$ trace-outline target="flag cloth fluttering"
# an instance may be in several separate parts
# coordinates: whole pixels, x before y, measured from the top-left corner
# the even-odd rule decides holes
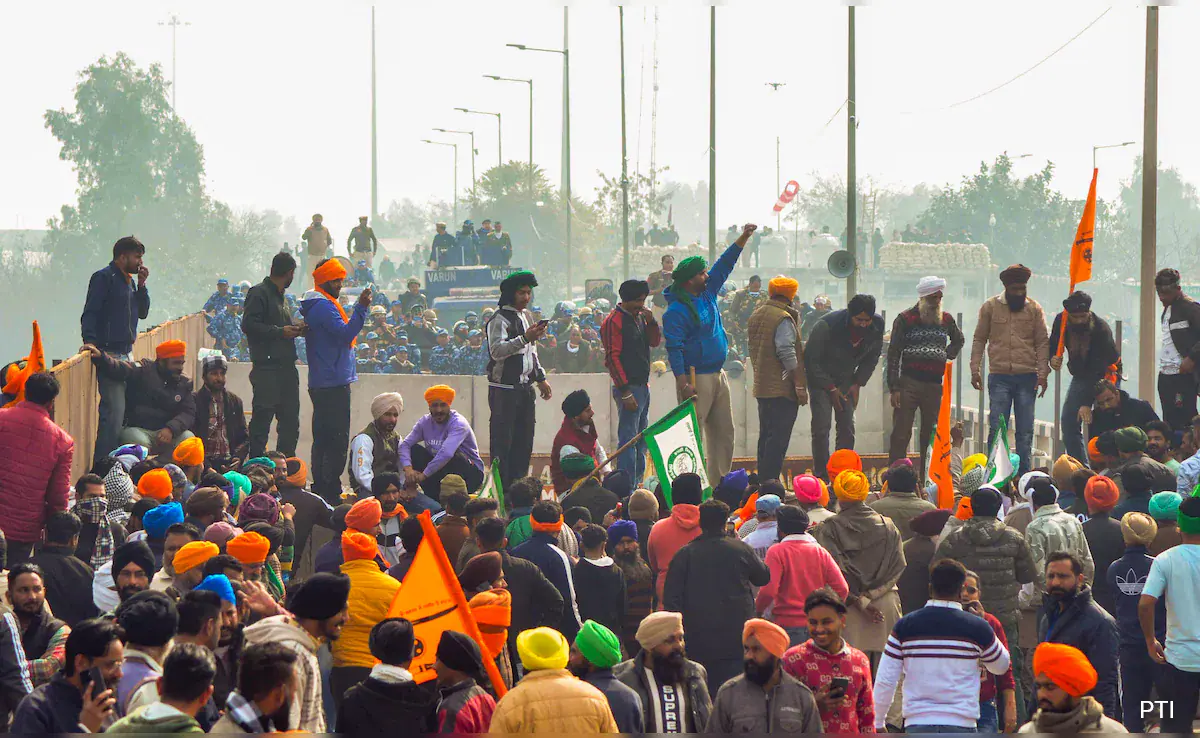
[[[1087,199],[1075,236],[1070,256],[1069,268],[1070,294],[1074,292],[1077,285],[1090,280],[1092,276],[1097,181],[1099,169],[1094,169]],[[1056,356],[1060,357],[1064,354],[1067,314],[1065,309],[1062,313],[1058,344],[1056,350]]]
[[[928,465],[927,476],[927,483],[938,487],[936,503],[939,508],[952,509],[954,504],[954,487],[950,467],[951,449],[950,428],[951,424],[950,409],[952,371],[953,363],[946,362],[942,386],[942,395],[937,423],[931,438],[928,452],[926,456]]]
[[[490,497],[496,499],[499,504],[499,508],[502,513],[506,510],[505,506],[502,479],[500,473],[500,469],[499,458],[492,459],[490,473],[485,481],[485,485],[478,493],[477,497]]]
[[[793,180],[788,182],[773,208],[773,212],[780,213],[784,208],[788,204],[794,199],[799,189],[799,183]]]
[[[1000,489],[1014,477],[1016,471],[1012,464],[1010,448],[1008,442],[1007,423],[1005,417],[999,419],[996,435],[989,453],[988,464],[986,470],[986,483]]]
[[[694,473],[700,476],[704,499],[711,497],[712,485],[707,476],[700,425],[696,414],[694,398],[689,398],[646,429],[644,439],[649,452],[668,507],[672,505],[670,489],[674,479],[685,473]]]
[[[35,373],[46,371],[46,365],[39,324],[33,320],[32,327],[32,343],[29,355],[23,360],[25,366],[21,366],[19,361],[11,363],[4,368],[4,376],[0,376],[4,398],[3,407],[11,407],[25,398],[24,389],[26,380]]]

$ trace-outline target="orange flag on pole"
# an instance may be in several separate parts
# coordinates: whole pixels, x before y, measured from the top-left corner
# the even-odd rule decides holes
[[[9,407],[25,399],[24,388],[26,380],[32,375],[46,370],[46,365],[40,330],[37,321],[33,321],[32,326],[33,335],[30,353],[26,358],[24,368],[17,368],[17,363],[11,364],[6,377],[0,377],[3,383],[2,390],[3,394],[14,398],[3,407]]]
[[[928,456],[928,480],[937,486],[937,498],[936,503],[939,508],[952,508],[954,503],[954,487],[950,469],[951,447],[950,429],[951,425],[950,409],[951,405],[951,395],[952,363],[947,362],[944,372],[941,401],[936,428],[930,443],[930,450]]]
[[[1077,285],[1090,280],[1092,275],[1096,201],[1096,192],[1098,169],[1094,169],[1087,199],[1077,230],[1070,255],[1069,270],[1070,288],[1068,294],[1073,293]],[[1066,314],[1065,309],[1062,314],[1056,356],[1061,357],[1064,352],[1066,323]]]
[[[424,536],[413,561],[388,611],[388,617],[403,617],[413,623],[414,637],[414,658],[409,668],[416,683],[424,683],[437,677],[433,667],[442,632],[452,630],[464,633],[478,644],[483,644],[483,638],[436,530],[432,523],[430,513],[426,510],[418,517]],[[507,690],[494,660],[484,654],[483,660],[485,669],[498,696],[503,696]]]

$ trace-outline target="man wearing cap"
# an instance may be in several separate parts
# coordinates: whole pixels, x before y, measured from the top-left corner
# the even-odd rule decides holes
[[[782,669],[781,660],[788,646],[788,637],[783,629],[771,622],[756,618],[746,621],[742,631],[743,657],[743,673],[728,681],[720,688],[714,701],[712,714],[705,732],[714,734],[757,733],[817,734],[824,732],[814,695],[807,686]]]
[[[1182,291],[1180,272],[1174,269],[1167,268],[1159,271],[1155,278],[1155,288],[1163,309],[1161,315],[1161,346],[1158,359],[1158,391],[1163,410],[1163,419],[1175,430],[1187,428],[1197,413],[1197,370],[1200,366],[1200,305]]]
[[[425,294],[421,290],[420,280],[413,278],[409,278],[406,283],[406,291],[399,296],[398,300],[400,304],[404,315],[410,315],[413,311],[414,307],[420,307],[422,312],[428,308],[428,300]]]
[[[640,648],[633,657],[614,666],[614,676],[637,693],[643,708],[643,722],[646,733],[702,733],[708,723],[712,708],[711,697],[706,683],[708,676],[703,666],[686,658],[685,643],[682,615],[676,612],[659,611],[649,615],[640,623],[635,636]]]
[[[602,465],[607,459],[607,454],[598,439],[598,432],[594,419],[595,413],[588,394],[584,389],[572,391],[564,400],[561,405],[564,417],[561,427],[556,434],[552,445],[550,457],[550,471],[555,490],[560,497],[569,493],[571,486],[561,466],[561,460],[564,455],[563,448],[570,449],[565,453],[580,453],[593,459],[595,465]]]
[[[1029,545],[1036,571],[1043,575],[1052,554],[1065,551],[1075,556],[1081,562],[1087,581],[1093,581],[1095,569],[1090,549],[1081,524],[1075,516],[1062,510],[1057,503],[1058,491],[1048,477],[1037,477],[1029,483],[1030,497],[1034,517],[1026,528],[1025,537]],[[1035,608],[1040,607],[1047,582],[1043,576],[1039,576],[1026,590],[1024,594],[1031,596],[1030,605]]]
[[[650,295],[653,304],[652,311],[654,318],[661,324],[662,318],[666,308],[665,299],[662,291],[671,284],[675,261],[674,256],[667,254],[661,257],[661,270],[649,274],[646,281],[650,291]]]
[[[440,263],[439,267],[454,266],[473,266],[478,264],[478,258],[479,236],[475,231],[473,222],[469,219],[464,222],[460,231],[455,234],[454,246],[448,254]]]
[[[966,341],[954,318],[942,309],[946,279],[935,276],[921,277],[917,285],[918,303],[898,315],[891,330],[887,359],[887,385],[891,393],[891,403],[894,413],[889,458],[892,463],[906,457],[915,417],[919,410],[921,418],[917,445],[920,451],[922,469],[926,469],[928,446],[940,411],[945,364],[955,361]]]
[[[398,446],[399,464],[408,485],[419,485],[429,497],[436,501],[440,501],[442,481],[449,475],[457,475],[465,481],[469,493],[478,490],[483,483],[484,467],[474,432],[466,418],[451,408],[456,396],[454,389],[446,385],[436,385],[426,390],[424,397],[429,409],[428,413],[417,420],[407,437]]]
[[[202,310],[210,316],[223,312],[228,305],[234,303],[234,297],[229,290],[229,279],[219,278],[216,284],[216,291],[208,298]]]
[[[180,340],[168,340],[157,345],[155,360],[146,359],[136,362],[121,360],[91,344],[85,344],[82,350],[90,354],[97,373],[108,379],[125,383],[127,405],[124,415],[124,426],[117,437],[120,444],[139,444],[150,449],[156,454],[169,453],[181,441],[192,436],[195,414],[192,380],[182,373],[187,361],[187,344]]]
[[[286,291],[293,283],[297,266],[295,259],[289,253],[281,252],[273,257],[268,277],[247,292],[241,325],[249,347],[252,364],[250,379],[253,390],[252,403],[253,415],[249,424],[249,453],[251,457],[262,455],[266,449],[273,419],[277,421],[277,441],[275,447],[288,456],[294,455],[299,434],[299,410],[300,406],[296,338],[306,335],[307,325],[293,321],[292,310],[288,304]]]
[[[379,244],[373,230],[368,224],[368,216],[359,216],[358,225],[351,229],[347,242],[347,247],[350,258],[352,262],[364,261],[368,269],[373,268],[373,259],[378,250]]]
[[[648,383],[650,374],[650,350],[659,346],[662,340],[660,327],[653,313],[644,306],[651,290],[647,282],[640,280],[628,280],[619,286],[620,301],[601,323],[600,332],[605,364],[613,383],[613,396],[618,408],[618,447],[623,447],[648,426],[650,400]],[[646,443],[642,440],[623,451],[616,461],[617,468],[626,471],[635,484],[640,484],[645,475]]]
[[[236,467],[249,456],[249,435],[241,398],[226,389],[227,359],[218,353],[202,358],[201,365],[204,386],[194,393],[195,417],[191,431],[203,444],[204,454],[203,465],[221,472]]]
[[[435,227],[436,232],[432,240],[428,266],[432,268],[442,268],[450,266],[451,253],[455,245],[455,239],[453,235],[447,232],[447,226],[445,222],[436,222]]]
[[[307,272],[312,273],[327,257],[332,247],[332,234],[323,224],[323,216],[319,214],[313,214],[312,222],[303,233],[301,239],[307,244],[308,263]],[[314,287],[319,283],[314,282]]]
[[[1000,277],[1005,291],[985,301],[979,311],[970,362],[973,387],[978,390],[983,387],[982,364],[985,347],[988,353],[989,436],[988,447],[992,445],[1001,419],[1015,413],[1015,425],[1016,451],[1020,458],[1018,474],[1023,474],[1031,468],[1031,460],[1035,401],[1038,388],[1044,396],[1048,383],[1050,348],[1043,307],[1027,295],[1027,286],[1032,271],[1024,265],[1015,264],[1002,271]]]
[[[354,306],[352,315],[348,315],[338,300],[346,274],[345,268],[336,259],[321,260],[313,271],[315,288],[305,294],[301,302],[300,311],[307,324],[308,383],[313,415],[311,463],[314,479],[313,490],[332,505],[339,502],[341,490],[340,476],[345,467],[349,437],[350,409],[350,384],[358,380],[352,346],[365,321],[372,297],[370,287],[363,290]]]
[[[800,285],[792,278],[778,275],[768,283],[769,299],[761,303],[748,318],[749,358],[754,367],[754,396],[757,401],[759,421],[759,436],[757,452],[757,466],[760,479],[779,479],[799,407],[808,403],[807,380],[799,337],[799,314],[791,305]]]
[[[1103,706],[1089,693],[1097,684],[1097,671],[1080,650],[1064,644],[1044,643],[1039,645],[1033,656],[1033,668],[1036,684],[1037,709],[1030,721],[1019,728],[1017,733],[1130,733],[1121,723],[1105,716]],[[1127,710],[1141,710],[1131,705],[1127,705]],[[1190,733],[1191,721],[1189,717],[1186,730]]]
[[[490,683],[484,667],[481,646],[466,635],[457,631],[447,630],[442,632],[437,648],[436,657],[433,667],[436,673],[440,699],[437,709],[438,732],[453,734],[479,734],[487,732],[495,706],[494,698],[484,689]]]
[[[574,676],[595,687],[603,693],[613,714],[619,732],[623,734],[640,735],[644,733],[643,706],[640,698],[634,690],[616,679],[612,668],[621,662],[621,642],[611,630],[593,620],[587,620],[578,634],[571,648],[567,667]]]
[[[811,336],[813,330],[818,322],[832,311],[832,301],[826,294],[819,294],[814,298],[812,307],[808,312],[804,313],[802,323],[800,328],[801,334],[801,340],[806,342]]]
[[[696,415],[704,433],[708,487],[725,476],[731,468],[734,442],[734,429],[730,391],[723,367],[728,355],[728,342],[716,299],[757,226],[747,223],[740,235],[712,266],[711,274],[705,261],[701,256],[691,256],[681,261],[672,273],[672,284],[663,291],[668,306],[663,318],[663,331],[670,366],[676,380],[677,397],[680,402],[694,396]]]
[[[483,341],[483,332],[477,328],[471,328],[467,334],[467,342],[456,350],[454,357],[455,374],[470,376],[483,376],[486,372],[486,368],[489,358],[489,352]]]
[[[528,308],[538,279],[529,271],[517,271],[501,282],[498,309],[486,323],[486,333],[490,356],[488,365],[490,424],[489,431],[491,456],[500,460],[501,479],[505,486],[527,473],[532,453],[535,420],[534,391],[535,383],[543,400],[550,400],[552,391],[538,357],[537,342],[546,334],[547,324],[534,322]]]
[[[1061,419],[1062,439],[1068,455],[1077,459],[1086,459],[1081,420],[1086,416],[1081,412],[1086,407],[1090,413],[1095,385],[1107,376],[1110,368],[1120,360],[1120,353],[1115,343],[1113,333],[1107,322],[1091,311],[1092,297],[1085,292],[1075,291],[1063,301],[1063,312],[1055,315],[1049,339],[1051,369],[1057,372],[1062,368],[1063,358],[1056,353],[1060,339],[1068,356],[1067,366],[1071,379],[1062,407]],[[1066,331],[1065,339],[1060,338],[1065,315]]]
[[[403,398],[398,392],[387,392],[376,396],[372,401],[370,409],[373,421],[351,440],[348,470],[351,488],[361,497],[365,497],[372,486],[372,480],[376,475],[387,472],[399,472],[398,457],[399,445],[402,439],[395,429],[403,409]]]
[[[1113,436],[1120,460],[1105,473],[1114,478],[1123,491],[1125,490],[1124,477],[1136,467],[1148,481],[1151,493],[1176,488],[1178,484],[1178,477],[1168,468],[1145,454],[1149,437],[1141,427],[1131,426],[1114,431]],[[1192,489],[1188,489],[1185,494],[1190,494]]]

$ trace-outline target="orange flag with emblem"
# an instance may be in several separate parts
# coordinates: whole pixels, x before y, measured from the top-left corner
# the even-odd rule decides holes
[[[1096,192],[1098,169],[1094,169],[1088,195],[1073,243],[1069,265],[1070,294],[1074,292],[1077,285],[1090,280],[1092,275],[1096,201]],[[1061,357],[1064,352],[1067,315],[1065,309],[1062,314],[1056,356]]]
[[[950,468],[951,446],[950,430],[951,426],[951,395],[952,363],[947,362],[945,367],[942,388],[942,394],[937,423],[931,443],[928,458],[928,480],[937,486],[937,498],[936,503],[939,508],[952,508],[954,503],[954,486]]]
[[[31,350],[25,361],[25,367],[17,369],[15,365],[8,371],[9,376],[1,378],[3,382],[2,392],[6,395],[16,398],[3,405],[8,408],[25,399],[24,388],[26,380],[32,375],[46,370],[46,365],[40,330],[37,321],[33,321],[32,326],[33,335]]]
[[[413,623],[414,641],[414,658],[409,668],[416,683],[423,683],[436,678],[433,667],[439,642],[444,631],[452,630],[464,633],[478,644],[484,642],[476,621],[444,549],[429,512],[425,511],[418,516],[424,536],[413,561],[388,611],[388,617],[402,617]],[[494,660],[484,655],[483,664],[498,696],[504,696],[506,688]]]

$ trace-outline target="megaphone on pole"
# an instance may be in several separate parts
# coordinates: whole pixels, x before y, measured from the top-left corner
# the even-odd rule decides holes
[[[853,274],[857,266],[855,257],[851,252],[844,250],[840,250],[831,254],[827,262],[828,271],[835,277],[841,279],[845,279]]]

